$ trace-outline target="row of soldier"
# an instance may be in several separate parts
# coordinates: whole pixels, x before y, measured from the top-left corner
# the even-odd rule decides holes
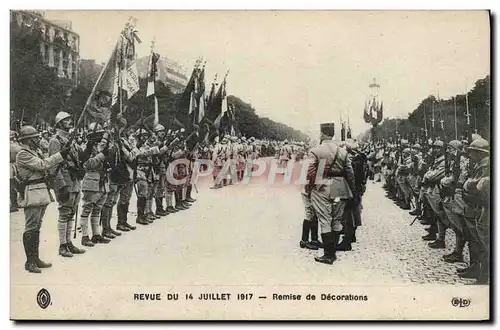
[[[97,244],[107,243],[126,232],[137,228],[129,222],[128,215],[131,196],[134,189],[137,196],[137,215],[135,222],[141,225],[147,225],[168,214],[188,209],[195,200],[191,196],[193,186],[191,182],[192,168],[186,165],[175,166],[173,175],[176,180],[166,180],[166,171],[168,163],[180,158],[194,160],[194,154],[186,148],[186,140],[190,138],[185,136],[182,130],[169,134],[162,125],[157,125],[152,133],[142,128],[127,137],[116,137],[116,132],[112,129],[106,129],[95,123],[90,124],[84,141],[77,141],[71,133],[73,129],[72,115],[61,111],[55,118],[55,133],[49,140],[44,153],[40,132],[31,126],[23,126],[17,136],[18,146],[13,148],[15,136],[11,136],[11,159],[15,158],[15,163],[11,164],[11,175],[19,193],[19,206],[23,208],[25,217],[25,229],[23,235],[23,243],[27,259],[25,265],[26,270],[33,273],[40,273],[42,268],[52,267],[50,263],[43,262],[39,257],[40,229],[47,205],[54,200],[50,190],[55,191],[55,199],[58,204],[58,212],[59,254],[64,257],[72,257],[86,251],[73,243],[71,235],[81,198],[83,204],[79,221],[82,234],[81,245],[91,247]],[[111,225],[112,211],[116,207],[117,216],[116,231]]]
[[[457,269],[457,274],[463,278],[475,279],[478,284],[489,283],[490,230],[490,165],[488,141],[476,134],[472,134],[472,142],[455,140],[445,143],[441,140],[429,140],[424,146],[402,139],[398,145],[382,143],[369,146],[368,162],[374,174],[384,181],[388,197],[404,210],[409,210],[413,204],[414,209],[410,211],[410,215],[416,216],[426,228],[427,234],[421,238],[425,241],[430,241],[429,247],[433,249],[446,249],[445,239],[448,228],[455,234],[456,241],[452,252],[443,256],[443,261],[449,263],[464,262],[464,251],[466,242],[470,258],[468,267]]]

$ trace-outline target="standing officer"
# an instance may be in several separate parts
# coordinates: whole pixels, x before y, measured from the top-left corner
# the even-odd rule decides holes
[[[333,142],[334,130],[334,124],[321,124],[321,130],[322,136],[321,138],[322,144],[310,151],[310,157],[314,159],[308,170],[308,192],[310,192],[311,200],[314,210],[318,218],[321,229],[324,252],[324,255],[320,257],[315,257],[315,261],[322,263],[331,264],[336,260],[336,248],[342,226],[342,219],[344,210],[347,200],[353,197],[352,191],[354,188],[354,175],[350,157],[346,151]],[[321,180],[316,183],[316,179]]]
[[[40,135],[38,131],[32,126],[25,126],[21,128],[19,139],[22,144],[21,149],[16,157],[16,163],[18,171],[18,178],[21,183],[23,201],[21,206],[24,207],[25,223],[25,230],[23,234],[23,243],[27,260],[25,264],[25,268],[28,272],[35,273],[41,273],[40,268],[48,268],[52,266],[50,263],[46,263],[39,259],[40,231],[44,215],[48,204],[53,201],[52,197],[46,183],[46,177],[49,170],[61,163],[70,151],[69,147],[64,146],[60,152],[54,154],[47,159],[43,159],[38,152],[39,147]]]
[[[71,257],[75,254],[83,254],[85,250],[75,247],[71,241],[71,235],[75,214],[80,201],[81,180],[83,179],[84,171],[82,167],[82,162],[84,155],[81,155],[82,149],[73,141],[70,146],[69,159],[51,171],[59,212],[58,226],[59,240],[60,241],[59,254],[64,257]],[[55,123],[56,133],[49,142],[48,150],[49,156],[56,154],[61,151],[64,146],[71,140],[70,131],[73,127],[72,116],[65,112],[61,111],[55,116]]]

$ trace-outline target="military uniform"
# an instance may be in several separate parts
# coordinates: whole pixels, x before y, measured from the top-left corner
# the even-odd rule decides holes
[[[18,172],[18,178],[24,187],[22,202],[20,206],[24,208],[25,222],[25,229],[23,235],[23,243],[27,260],[25,264],[25,269],[30,272],[35,273],[41,273],[40,268],[47,268],[53,266],[49,263],[46,263],[40,260],[39,255],[40,231],[47,205],[53,201],[53,199],[46,183],[46,178],[50,170],[59,164],[62,163],[69,150],[65,149],[58,153],[53,154],[50,158],[44,159],[31,144],[31,139],[38,139],[39,133],[32,126],[24,126],[21,130],[20,135],[20,139],[23,143],[20,150],[16,156],[16,164]]]
[[[490,226],[490,174],[489,145],[487,140],[480,138],[471,143],[469,148],[470,160],[475,163],[472,171],[463,186],[462,195],[466,204],[465,211],[465,220],[468,231],[468,237],[470,257],[470,266],[465,269],[459,270],[459,276],[467,278],[477,278],[479,283],[483,284],[488,282],[489,272],[490,236],[489,230]],[[479,152],[476,159],[473,158],[471,152]]]
[[[353,197],[352,190],[354,187],[354,175],[350,157],[346,151],[331,141],[324,141],[321,145],[311,150],[309,157],[314,159],[308,170],[308,180],[310,187],[312,204],[319,221],[324,249],[324,256],[314,259],[319,262],[331,264],[336,260],[335,250],[338,242],[339,233],[342,229],[342,219],[344,210],[347,200]],[[322,179],[327,181],[326,183],[316,182],[316,177],[319,176],[318,172],[323,174]]]
[[[220,177],[226,160],[226,143],[228,141],[224,138],[221,143],[216,143],[213,149],[212,156],[213,168],[214,166],[213,173],[214,184],[213,188],[222,188],[222,182],[223,178]]]
[[[82,245],[89,246],[93,246],[98,243],[109,243],[110,240],[102,236],[100,223],[101,217],[101,212],[107,198],[107,194],[109,190],[109,158],[110,152],[107,145],[108,144],[107,137],[103,137],[97,146],[93,146],[90,157],[84,162],[83,166],[85,170],[85,175],[82,182],[83,202],[82,212],[80,220],[82,231]],[[106,222],[110,219],[106,217],[103,224],[103,229],[107,229],[110,225]],[[88,224],[89,216],[91,227],[92,237],[90,240]]]
[[[445,155],[439,155],[434,161],[425,174],[423,179],[427,186],[425,193],[426,198],[433,212],[435,221],[437,225],[438,235],[436,241],[429,244],[430,247],[435,248],[445,248],[445,243],[446,229],[448,225],[448,221],[446,215],[441,207],[441,201],[440,187],[439,185],[445,174]],[[435,141],[433,145],[433,150],[439,150],[443,148],[444,144],[442,141]]]
[[[77,220],[75,217],[78,206],[80,202],[81,180],[83,179],[83,171],[80,157],[82,150],[75,142],[71,142],[69,156],[67,160],[59,166],[53,169],[51,173],[53,178],[53,188],[56,193],[56,197],[58,204],[59,217],[58,220],[58,229],[60,245],[59,250],[60,255],[66,257],[71,257],[75,254],[80,254],[85,252],[72,244],[71,237],[73,222]],[[50,156],[58,153],[68,144],[71,137],[68,129],[62,128],[61,124],[66,120],[71,120],[71,116],[67,113],[63,112],[59,112],[56,116],[56,133],[49,142],[48,148],[48,152]]]

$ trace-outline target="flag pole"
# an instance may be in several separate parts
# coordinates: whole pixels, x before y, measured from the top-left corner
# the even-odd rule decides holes
[[[455,139],[458,140],[458,135],[457,118],[457,112],[456,95],[454,98],[454,112],[455,128]]]

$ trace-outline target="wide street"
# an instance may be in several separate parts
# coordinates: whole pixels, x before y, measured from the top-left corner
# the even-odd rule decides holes
[[[426,233],[419,223],[409,226],[413,218],[386,198],[380,183],[369,182],[363,201],[363,225],[357,232],[358,243],[353,244],[353,252],[338,252],[338,259],[332,267],[314,262],[313,256],[320,253],[299,248],[303,211],[299,185],[269,184],[260,179],[248,185],[235,185],[216,190],[210,189],[210,180],[199,181],[197,199],[190,209],[166,216],[147,226],[138,226],[137,230],[125,233],[110,242],[86,249],[86,253],[69,258],[58,257],[57,206],[54,202],[48,207],[42,228],[40,254],[42,259],[54,263],[52,268],[43,270],[43,274],[30,274],[24,270],[25,254],[22,246],[23,212],[11,213],[11,285],[42,285],[56,282],[60,285],[90,284],[99,285],[216,285],[222,283],[230,285],[251,284],[268,285],[327,284],[338,285],[428,283],[464,284],[471,282],[459,278],[455,273],[455,268],[464,264],[447,264],[440,259],[442,255],[452,251],[455,236],[449,230],[447,236],[447,250],[431,250],[420,237]],[[135,196],[131,204],[130,222],[135,224]],[[81,234],[73,241],[80,247]],[[116,209],[111,224],[116,225]]]

